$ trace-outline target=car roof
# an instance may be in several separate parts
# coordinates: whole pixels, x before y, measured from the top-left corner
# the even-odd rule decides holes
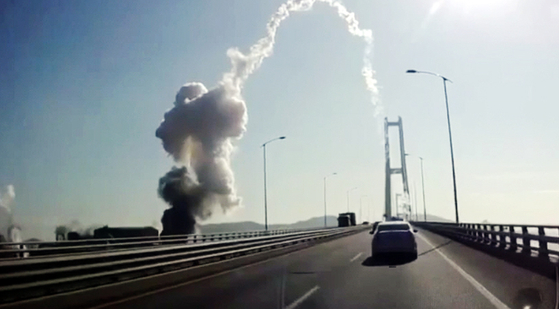
[[[404,221],[382,221],[384,222],[380,222],[379,225],[409,225],[409,223]]]

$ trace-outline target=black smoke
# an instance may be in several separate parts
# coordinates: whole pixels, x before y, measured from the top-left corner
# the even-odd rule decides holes
[[[178,168],[174,167],[168,173],[159,180],[159,187],[158,192],[160,197],[166,201],[171,207],[165,210],[161,221],[163,226],[162,235],[171,235],[190,234],[195,233],[196,217],[204,218],[212,214],[203,208],[203,200],[207,194],[202,188],[188,173],[188,169],[185,167]]]

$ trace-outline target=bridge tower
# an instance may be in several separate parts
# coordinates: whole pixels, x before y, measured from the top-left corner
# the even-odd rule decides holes
[[[392,217],[391,196],[391,174],[401,174],[402,176],[404,194],[409,198],[409,191],[407,175],[406,160],[406,156],[404,144],[403,126],[401,117],[398,117],[398,122],[389,122],[387,117],[384,122],[385,144],[385,156],[386,160],[385,171],[386,175],[385,184],[385,214],[387,219]],[[390,164],[389,132],[389,126],[397,126],[399,130],[400,155],[401,157],[401,168],[392,168]]]

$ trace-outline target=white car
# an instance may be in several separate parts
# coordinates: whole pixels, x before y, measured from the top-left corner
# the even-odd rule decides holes
[[[417,246],[414,234],[416,231],[408,222],[398,221],[388,221],[386,222],[380,222],[376,227],[376,229],[370,232],[373,236],[372,245],[372,254],[373,258],[380,256],[378,255],[393,254],[405,255],[412,259],[417,259]]]

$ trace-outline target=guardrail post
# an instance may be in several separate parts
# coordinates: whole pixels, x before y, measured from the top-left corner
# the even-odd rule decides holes
[[[510,225],[509,228],[510,246],[510,250],[515,251],[516,253],[517,247],[517,239],[515,235],[515,231],[514,226]]]
[[[531,239],[527,238],[528,232],[528,228],[525,226],[523,226],[522,228],[523,240],[522,238],[523,245],[522,252],[525,253],[529,254],[531,251],[530,244],[530,240]]]
[[[504,227],[503,225],[499,225],[499,232],[502,234],[499,234],[499,246],[502,250],[503,249],[506,247],[506,236],[503,234],[501,233],[504,233]]]
[[[477,224],[477,233],[478,241],[482,243],[484,242],[484,236],[481,224]]]
[[[494,246],[496,243],[496,238],[494,233],[492,233],[496,230],[494,230],[494,226],[493,225],[489,225],[490,234],[489,235],[490,240],[489,242],[491,246]]]
[[[548,245],[546,240],[544,239],[545,235],[545,228],[543,227],[538,227],[538,235],[540,236],[539,243],[539,255],[538,253],[539,258],[549,259],[548,258]]]
[[[463,239],[467,239],[468,238],[467,233],[468,231],[467,230],[465,231],[467,225],[465,224],[460,224],[459,227],[460,227],[459,230],[459,237]]]

